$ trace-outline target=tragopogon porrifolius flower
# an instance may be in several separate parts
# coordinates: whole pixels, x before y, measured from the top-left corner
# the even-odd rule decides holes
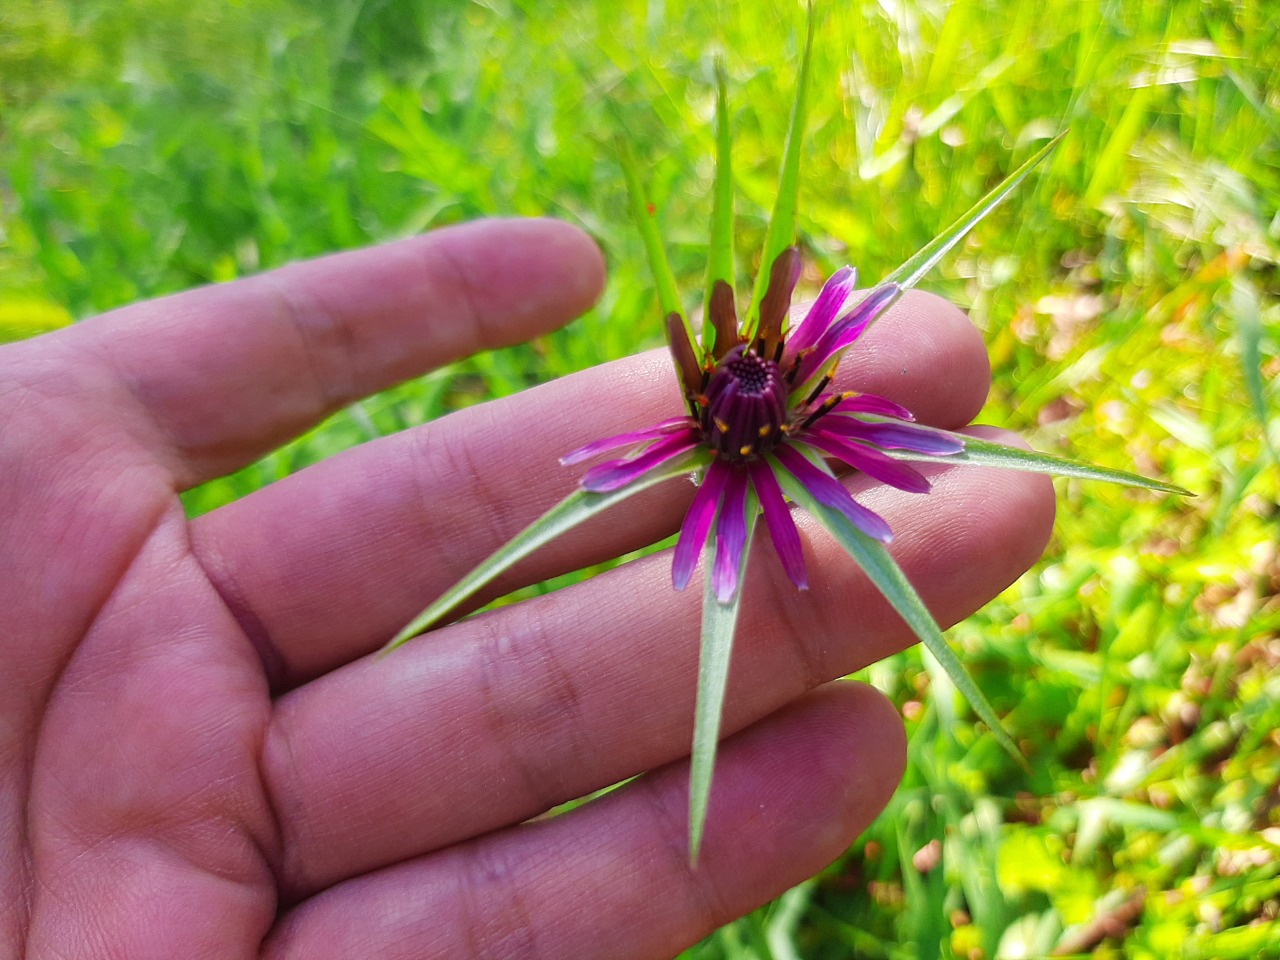
[[[660,482],[693,476],[699,486],[682,524],[671,563],[675,588],[688,586],[714,529],[713,554],[705,577],[699,675],[690,774],[689,857],[695,863],[707,807],[742,583],[756,522],[762,515],[786,574],[801,590],[808,584],[803,553],[787,500],[812,513],[909,625],[1004,747],[1022,760],[993,709],[946,642],[936,622],[884,545],[892,536],[886,521],[856,501],[835,473],[841,465],[906,491],[924,493],[930,485],[909,463],[944,457],[952,464],[985,466],[1101,480],[1174,493],[1187,492],[1158,481],[917,425],[909,411],[883,396],[827,389],[844,352],[1029,174],[1061,138],[1046,143],[966,213],[859,299],[854,292],[856,273],[846,266],[831,276],[803,318],[791,330],[789,308],[801,267],[795,219],[813,24],[811,15],[775,203],[761,258],[763,266],[740,324],[735,306],[731,152],[725,80],[719,79],[716,182],[701,342],[695,337],[665,256],[637,162],[624,142],[620,153],[634,214],[650,263],[683,396],[684,412],[654,424],[589,443],[561,458],[571,466],[620,450],[624,454],[587,469],[577,488],[432,603],[388,643],[388,650],[427,630],[528,554],[586,519]]]
[[[708,320],[716,326],[715,348],[701,356],[677,315],[667,319],[671,345],[689,414],[588,444],[561,458],[567,466],[619,448],[632,448],[630,456],[594,465],[580,481],[584,490],[612,492],[700,446],[712,457],[683,523],[673,557],[672,577],[677,590],[688,585],[709,534],[714,530],[713,590],[719,603],[733,599],[747,542],[748,494],[754,495],[787,576],[802,590],[808,585],[799,537],[783,489],[798,484],[816,501],[840,513],[861,532],[882,543],[893,537],[886,521],[854,499],[824,460],[825,456],[899,489],[915,493],[928,492],[929,482],[912,467],[883,453],[889,448],[933,456],[955,455],[964,449],[961,438],[916,424],[909,410],[886,398],[854,391],[827,392],[841,355],[903,292],[896,283],[883,284],[846,309],[856,282],[856,271],[847,266],[831,276],[799,325],[789,335],[786,328],[791,297],[802,267],[798,249],[790,246],[775,260],[760,311],[759,329],[752,338],[738,328],[732,289],[722,281],[714,288]]]

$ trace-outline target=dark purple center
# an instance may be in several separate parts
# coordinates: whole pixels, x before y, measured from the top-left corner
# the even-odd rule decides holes
[[[724,356],[710,377],[705,394],[707,401],[702,413],[702,426],[708,442],[722,457],[731,461],[746,461],[769,451],[783,438],[782,428],[787,421],[787,387],[775,362],[761,358],[744,345],[735,348]]]

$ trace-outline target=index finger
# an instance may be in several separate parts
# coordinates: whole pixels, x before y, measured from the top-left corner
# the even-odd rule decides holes
[[[351,401],[474,352],[517,343],[561,325],[593,304],[603,284],[603,260],[593,241],[575,227],[549,220],[489,220],[448,227],[398,242],[299,263],[241,281],[209,287],[124,308],[81,323],[51,336],[68,361],[103,367],[120,388],[112,424],[144,438],[151,452],[171,469],[178,487],[188,487],[242,467]]]

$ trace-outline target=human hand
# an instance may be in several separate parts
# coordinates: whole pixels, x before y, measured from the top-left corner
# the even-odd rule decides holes
[[[911,634],[835,546],[802,520],[812,589],[792,589],[769,550],[758,549],[748,576],[713,796],[698,870],[685,857],[688,748],[696,677],[698,591],[672,592],[668,558],[654,555],[562,591],[441,628],[387,657],[369,655],[430,599],[568,491],[577,479],[556,457],[583,442],[655,420],[679,406],[669,360],[658,353],[622,360],[353,449],[189,523],[177,492],[248,463],[351,400],[461,356],[537,335],[586,309],[603,282],[600,254],[577,230],[549,221],[480,222],[140,305],[0,350],[0,889],[0,941],[9,956],[159,958],[665,957],[823,868],[872,820],[896,786],[905,759],[902,727],[892,707],[870,687],[827,682],[914,642]],[[894,554],[944,624],[975,610],[1037,558],[1052,522],[1052,491],[1043,476],[938,468],[927,500],[850,481],[897,532]],[[904,402],[926,423],[957,429],[979,410],[989,382],[983,343],[960,312],[933,297],[911,294],[871,331],[842,366],[841,380]],[[693,487],[671,483],[641,495],[529,558],[497,587],[499,593],[629,551],[675,531]],[[565,816],[526,823],[550,807],[647,770],[653,772]]]

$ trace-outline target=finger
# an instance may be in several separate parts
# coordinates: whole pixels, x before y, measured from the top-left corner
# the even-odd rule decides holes
[[[700,590],[671,591],[669,553],[646,558],[559,592],[458,623],[384,657],[371,657],[349,665],[280,698],[265,742],[262,768],[283,826],[286,884],[302,892],[538,814],[558,803],[688,754],[697,673]],[[764,539],[753,548],[738,626],[724,722],[727,731],[743,727],[825,681],[850,673],[913,642],[915,637],[833,540],[799,514],[812,587],[795,591]],[[1053,514],[1052,488],[1044,477],[1004,471],[934,467],[935,490],[923,498],[880,487],[858,493],[897,530],[893,553],[940,622],[948,624],[970,613],[1005,587],[1037,558],[1048,536]],[[353,821],[367,826],[357,837],[349,827]]]
[[[557,457],[582,443],[670,416],[678,396],[668,357],[659,352],[600,367],[508,399],[465,410],[442,421],[347,452],[207,516],[193,526],[193,544],[204,565],[268,663],[278,687],[299,683],[380,645],[434,597],[571,490],[580,471],[559,467]],[[848,359],[841,383],[888,395],[912,408],[923,421],[948,428],[963,425],[980,409],[990,383],[982,339],[960,310],[937,298],[922,294],[904,298],[902,310],[889,314]],[[489,591],[490,596],[632,551],[674,532],[692,491],[690,485],[673,483],[644,494],[543,549]]]
[[[905,737],[893,707],[869,686],[842,684],[817,692],[724,743],[720,752],[704,844],[696,872],[686,860],[687,763],[680,762],[562,817],[526,824],[340,885],[293,910],[269,939],[264,955],[272,960],[374,955],[385,960],[438,957],[668,957],[820,870],[838,856],[881,810],[900,779],[905,760]]]
[[[57,335],[73,363],[93,363],[111,372],[133,412],[132,432],[144,435],[184,488],[243,466],[350,401],[473,352],[519,342],[558,326],[588,308],[601,290],[604,266],[595,244],[575,227],[546,220],[494,220],[451,227],[395,243],[300,263],[238,282],[206,288],[126,308],[77,325]]]

